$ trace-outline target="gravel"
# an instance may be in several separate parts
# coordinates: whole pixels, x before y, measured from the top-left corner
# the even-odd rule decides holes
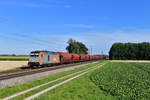
[[[32,75],[28,75],[15,78],[5,80],[1,80],[0,83],[0,88],[2,88],[15,85],[20,84],[21,84],[31,81],[35,80],[41,77],[52,75],[60,72],[71,70],[82,66],[86,65],[88,64],[81,64],[83,65],[78,65],[64,68],[53,70],[45,72],[33,74]]]

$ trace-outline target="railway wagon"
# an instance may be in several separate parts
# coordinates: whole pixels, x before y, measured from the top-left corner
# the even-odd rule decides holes
[[[93,56],[91,55],[89,55],[90,60],[93,60]]]
[[[95,60],[98,60],[98,56],[95,56]]]
[[[99,60],[103,58],[101,56],[97,56],[97,60]]]
[[[89,55],[85,55],[85,60],[88,61],[90,60],[90,56]]]
[[[96,59],[97,58],[93,55],[92,57],[94,61]]]
[[[94,58],[97,60],[100,58],[97,56]]]
[[[96,59],[95,58],[94,54],[93,56],[92,54],[92,60]]]
[[[80,56],[77,54],[72,54],[72,62],[79,62],[80,60]]]
[[[93,60],[96,60],[97,58],[97,56],[93,56]]]
[[[82,54],[79,54],[80,58],[79,56],[79,60],[83,62],[84,61],[86,61],[86,55]]]
[[[72,54],[71,54],[64,52],[56,52],[59,54],[60,58],[60,62],[61,64],[66,63],[71,63],[72,61]]]
[[[32,51],[30,54],[28,65],[31,67],[36,66],[38,66],[51,65],[60,63],[60,55],[59,57],[58,53],[50,51]]]
[[[101,56],[99,56],[99,59],[103,59],[103,57]]]

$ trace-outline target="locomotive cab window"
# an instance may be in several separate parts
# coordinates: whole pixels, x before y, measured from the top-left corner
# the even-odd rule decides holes
[[[30,57],[38,57],[40,55],[30,54]]]

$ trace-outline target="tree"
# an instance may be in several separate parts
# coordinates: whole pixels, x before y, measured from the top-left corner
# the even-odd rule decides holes
[[[114,43],[111,48],[109,52],[109,58],[111,59],[126,60],[150,60],[150,43],[144,42],[142,43]]]
[[[74,41],[71,37],[67,43],[68,43],[68,47],[67,45],[66,49],[69,53],[82,54],[88,54],[88,48],[81,42],[79,42],[75,40]]]

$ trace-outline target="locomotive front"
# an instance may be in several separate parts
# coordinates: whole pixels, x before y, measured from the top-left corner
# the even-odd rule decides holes
[[[29,62],[28,60],[28,65],[31,67],[35,66],[39,66],[40,64],[39,59],[40,61],[39,55],[40,57],[40,52],[36,51],[34,51],[30,53]]]

